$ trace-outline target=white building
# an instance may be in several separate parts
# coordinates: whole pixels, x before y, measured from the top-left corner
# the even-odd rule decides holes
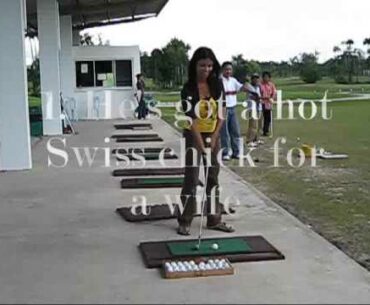
[[[28,94],[25,52],[25,35],[38,35],[39,46],[43,120],[43,135],[62,135],[60,94],[75,106],[76,114],[80,119],[99,118],[112,118],[119,117],[131,108],[124,102],[131,100],[133,96],[136,74],[140,72],[140,55],[138,46],[128,47],[86,47],[78,46],[79,38],[79,31],[87,28],[135,21],[157,16],[169,0],[22,0],[0,0],[0,7],[0,141],[0,170],[20,170],[32,168],[28,103]]]

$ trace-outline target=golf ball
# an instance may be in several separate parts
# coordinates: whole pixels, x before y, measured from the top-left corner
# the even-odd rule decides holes
[[[212,248],[213,250],[217,250],[219,247],[217,243],[213,243],[215,244],[212,244]]]
[[[174,270],[171,265],[168,267],[167,268],[168,273],[169,272],[173,272]]]

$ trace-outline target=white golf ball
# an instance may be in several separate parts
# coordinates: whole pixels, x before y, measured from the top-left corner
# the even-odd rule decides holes
[[[193,269],[193,271],[199,271],[199,267],[196,265],[192,267]]]
[[[190,264],[194,266],[195,265],[196,265],[194,261],[192,260],[191,259]]]
[[[209,264],[213,270],[214,269],[216,268],[216,264],[212,262],[213,263],[209,263]]]
[[[217,250],[219,247],[217,243],[213,243],[215,244],[212,244],[212,248],[213,250]]]
[[[173,270],[172,266],[168,266],[170,267],[167,267],[167,271],[170,272],[174,272],[174,268]]]

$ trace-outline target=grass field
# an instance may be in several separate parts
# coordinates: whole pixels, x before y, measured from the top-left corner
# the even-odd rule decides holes
[[[278,79],[274,80],[278,88],[283,91],[283,99],[319,99],[323,98],[326,90],[328,90],[328,98],[335,98],[352,97],[357,94],[370,93],[370,77],[368,83],[344,85],[334,83],[333,80],[325,78],[315,84],[306,84],[298,78],[286,78],[284,79]],[[154,95],[156,99],[162,102],[174,102],[179,100],[179,94],[175,93],[170,93],[156,92]],[[239,93],[238,100],[242,102],[246,98],[244,93]]]
[[[238,166],[238,162],[234,160],[229,163],[230,168],[301,220],[356,260],[370,270],[370,139],[369,135],[370,127],[370,100],[364,101],[332,102],[329,107],[333,110],[333,118],[327,121],[318,116],[313,121],[306,121],[299,117],[296,109],[297,120],[279,120],[274,122],[275,130],[274,139],[265,138],[266,143],[252,153],[252,156],[258,157],[260,161],[255,168]],[[286,162],[286,155],[289,149],[300,145],[306,143],[322,147],[329,151],[349,154],[349,159],[343,160],[318,160],[316,168],[311,167],[308,159],[301,168],[293,168]],[[273,153],[270,149],[277,137],[284,137],[288,140],[286,144],[279,144],[282,148],[279,156],[281,168],[273,168]],[[174,108],[162,108],[163,119],[172,124],[174,120]],[[247,128],[247,121],[241,121],[241,135],[245,136]],[[285,85],[293,87],[292,92],[300,92],[301,84]],[[243,110],[239,106],[239,113]],[[300,142],[296,141],[299,136]]]
[[[29,107],[41,107],[41,98],[32,96],[27,97],[29,98]]]

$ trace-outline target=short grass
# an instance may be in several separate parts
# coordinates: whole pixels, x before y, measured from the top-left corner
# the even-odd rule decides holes
[[[28,99],[29,103],[29,107],[41,107],[41,98],[32,96],[29,96]]]
[[[325,78],[315,84],[306,84],[298,78],[284,78],[273,80],[276,82],[277,88],[283,91],[283,100],[290,99],[294,100],[297,99],[311,99],[315,100],[323,98],[325,91],[328,91],[328,98],[333,98],[352,97],[357,94],[370,93],[370,76],[367,83],[347,85],[336,84],[332,79]],[[158,101],[165,102],[177,102],[180,98],[178,93],[155,92],[154,96]],[[238,93],[238,101],[243,101],[246,97],[244,93]]]
[[[236,160],[229,163],[230,168],[266,194],[272,199],[329,240],[370,270],[370,139],[369,135],[370,127],[370,101],[361,101],[335,102],[329,106],[333,111],[333,117],[330,121],[317,117],[311,121],[306,121],[298,117],[296,109],[297,118],[293,120],[279,120],[274,122],[275,130],[274,139],[265,138],[266,143],[251,154],[255,157],[259,157],[260,161],[256,168],[246,167],[239,167]],[[311,167],[308,159],[301,168],[293,168],[288,165],[285,157],[289,149],[296,147],[300,147],[302,143],[306,143],[322,147],[329,151],[349,154],[349,159],[343,160],[318,160],[316,168]],[[270,149],[277,137],[286,137],[287,143],[281,144],[282,150],[279,157],[281,164],[280,168],[273,168],[273,153]],[[162,108],[163,119],[172,124],[174,120],[174,108]],[[247,129],[247,121],[241,121],[241,132],[245,136]],[[294,162],[298,162],[298,158],[294,158]],[[239,106],[239,113],[243,110]]]

